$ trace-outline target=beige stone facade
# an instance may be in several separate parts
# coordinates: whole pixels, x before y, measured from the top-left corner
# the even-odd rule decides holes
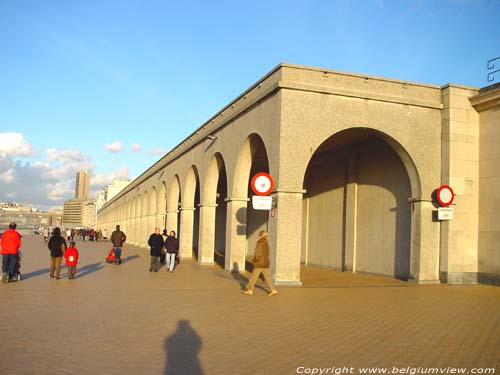
[[[286,64],[281,64],[209,120],[135,180],[98,212],[98,226],[110,231],[119,223],[133,244],[146,247],[148,235],[158,226],[179,232],[182,257],[195,257],[200,264],[212,264],[216,253],[224,255],[226,271],[244,270],[246,258],[251,257],[259,229],[269,230],[272,253],[271,270],[277,284],[300,285],[300,263],[320,265],[351,272],[373,273],[425,283],[474,283],[478,280],[498,283],[500,259],[498,245],[500,222],[495,216],[500,198],[498,144],[500,140],[498,86],[484,90],[456,85],[437,86]],[[252,209],[249,182],[252,176],[261,171],[271,173],[276,183],[273,191],[274,207],[270,212]],[[454,218],[450,221],[437,221],[436,189],[445,183],[455,189]]]

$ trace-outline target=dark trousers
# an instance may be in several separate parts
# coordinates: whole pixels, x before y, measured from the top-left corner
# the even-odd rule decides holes
[[[51,257],[50,271],[50,275],[54,276],[58,278],[60,274],[61,265],[62,259],[62,257]]]
[[[71,279],[75,278],[76,272],[76,266],[67,266],[67,268],[68,278]]]
[[[160,267],[160,257],[156,256],[151,256],[151,261],[150,270],[158,271]]]
[[[6,254],[2,256],[2,273],[8,273],[9,278],[12,278],[14,275],[15,267],[17,259],[17,255],[15,254]]]

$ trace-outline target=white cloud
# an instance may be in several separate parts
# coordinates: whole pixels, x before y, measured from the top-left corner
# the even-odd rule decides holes
[[[149,151],[150,154],[155,155],[163,155],[167,153],[167,150],[166,150],[159,148],[154,148]]]
[[[123,146],[122,142],[118,140],[110,144],[105,144],[105,150],[112,153],[118,153],[122,151],[123,147]]]
[[[22,157],[31,156],[36,153],[34,148],[26,141],[21,133],[9,132],[0,133],[0,156],[4,157],[8,156],[13,157],[18,156]]]
[[[72,149],[65,149],[61,150],[51,149],[46,150],[48,162],[46,163],[37,163],[34,165],[45,170],[44,177],[47,179],[54,181],[58,181],[75,178],[77,172],[83,170],[89,170],[94,168],[93,162],[92,164],[88,155],[84,154],[78,150]]]
[[[15,181],[15,170],[12,168],[10,168],[5,171],[0,173],[0,182],[9,183],[13,183],[11,182]]]
[[[142,150],[142,146],[140,144],[136,143],[135,143],[133,144],[132,144],[131,148],[132,152],[140,152]]]

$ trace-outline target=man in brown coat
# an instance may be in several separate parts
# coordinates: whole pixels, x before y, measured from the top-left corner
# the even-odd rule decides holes
[[[241,292],[246,295],[252,295],[254,286],[257,280],[261,273],[263,274],[265,281],[271,290],[268,296],[273,296],[278,294],[278,293],[273,284],[269,270],[270,261],[269,260],[269,254],[268,233],[265,231],[260,231],[259,235],[259,239],[256,246],[254,254],[253,263],[253,270],[246,290]]]

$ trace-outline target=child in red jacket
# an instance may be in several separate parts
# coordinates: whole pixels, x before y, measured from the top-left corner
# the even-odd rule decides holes
[[[64,252],[64,256],[66,260],[66,264],[68,271],[68,279],[74,279],[75,277],[76,271],[76,267],[78,259],[79,254],[77,249],[75,246],[75,242],[71,241],[70,243],[70,247],[67,248]]]

